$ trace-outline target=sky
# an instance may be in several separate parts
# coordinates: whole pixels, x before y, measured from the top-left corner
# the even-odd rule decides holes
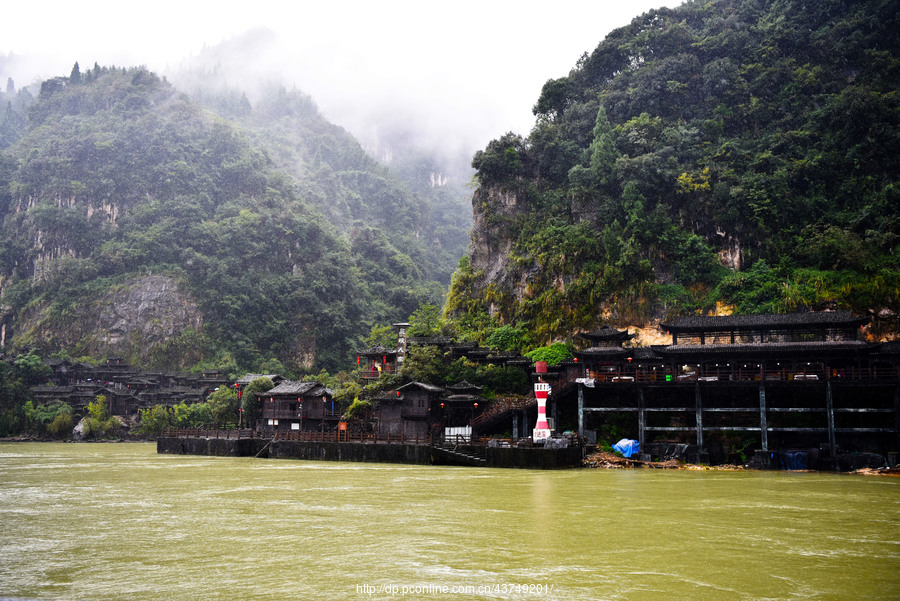
[[[278,78],[288,87],[295,87],[311,95],[327,118],[353,132],[359,139],[378,138],[380,124],[388,120],[414,128],[431,141],[472,153],[509,130],[526,135],[535,121],[531,111],[546,80],[566,75],[583,53],[592,51],[607,33],[652,8],[677,6],[681,1],[641,0],[557,0],[550,2],[495,0],[459,0],[451,3],[399,0],[327,0],[214,2],[185,0],[132,3],[105,0],[14,2],[4,8],[0,29],[0,84],[11,76],[18,87],[52,76],[67,75],[76,60],[83,70],[95,64],[125,66],[144,65],[162,75],[224,43],[247,48],[232,66],[245,76]]]

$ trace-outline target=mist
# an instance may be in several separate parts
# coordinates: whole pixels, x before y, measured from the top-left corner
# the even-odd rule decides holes
[[[528,134],[534,122],[531,110],[546,79],[565,76],[584,52],[590,53],[612,29],[622,26],[647,10],[681,3],[642,0],[626,3],[565,0],[551,4],[465,1],[445,5],[406,1],[370,2],[342,0],[326,3],[301,2],[289,6],[265,0],[251,3],[157,2],[141,7],[99,0],[77,3],[20,3],[7,9],[0,27],[0,78],[12,77],[18,87],[52,76],[67,75],[77,60],[84,70],[95,64],[125,66],[144,65],[177,83],[178,73],[187,68],[216,68],[229,84],[247,91],[250,97],[257,86],[277,82],[310,94],[326,118],[352,132],[367,149],[377,154],[387,140],[402,140],[456,160],[467,157],[507,131]]]

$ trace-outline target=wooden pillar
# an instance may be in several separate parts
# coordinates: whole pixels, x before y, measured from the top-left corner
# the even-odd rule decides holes
[[[765,388],[763,384],[761,384],[759,390],[760,418],[761,441],[762,451],[768,451],[767,430],[766,399]]]
[[[894,412],[895,446],[900,448],[900,383],[895,387],[894,404]]]
[[[704,445],[703,436],[702,413],[702,402],[700,386],[699,387],[699,382],[695,384],[696,419],[696,429],[698,452],[702,450]]]
[[[645,443],[645,405],[644,392],[642,387],[638,385],[638,427],[639,445],[642,452],[646,452]]]
[[[578,383],[577,409],[578,415],[578,434],[582,439],[584,436],[584,394],[583,392],[584,384]]]
[[[515,439],[519,437],[518,427],[519,419],[517,412],[513,411],[512,416],[512,438]]]
[[[834,419],[832,389],[831,380],[826,381],[826,407],[828,431],[828,442],[832,458],[834,458],[836,451],[836,445]]]

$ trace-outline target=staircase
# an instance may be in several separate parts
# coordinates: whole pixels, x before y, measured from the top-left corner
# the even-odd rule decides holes
[[[464,446],[458,445],[453,442],[444,442],[431,444],[432,452],[432,459],[433,463],[452,465],[475,466],[482,467],[487,465],[486,452],[486,447],[478,446]]]
[[[513,412],[527,410],[537,405],[537,398],[533,397],[516,397],[496,399],[486,411],[472,420],[470,424],[474,430],[482,431],[489,426],[505,418],[508,420]]]

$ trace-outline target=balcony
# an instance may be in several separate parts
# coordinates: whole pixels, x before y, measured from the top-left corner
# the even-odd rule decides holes
[[[374,368],[364,368],[359,371],[359,378],[367,380],[374,380],[379,378],[383,374],[393,374],[397,373],[397,367],[393,364],[387,364],[380,369]]]

